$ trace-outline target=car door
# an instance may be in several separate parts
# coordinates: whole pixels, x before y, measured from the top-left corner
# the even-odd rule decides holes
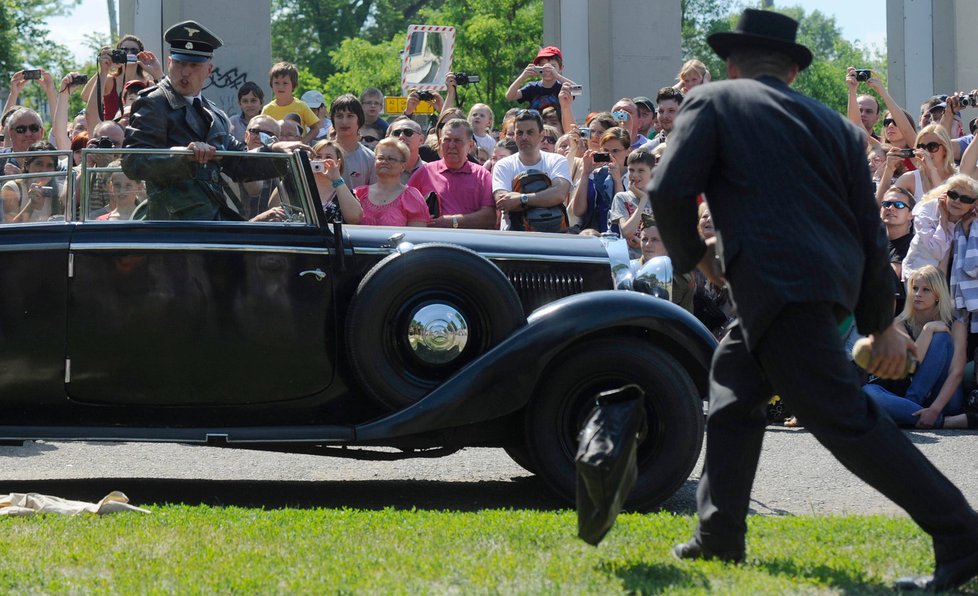
[[[291,221],[275,222],[88,220],[78,229],[71,242],[68,287],[68,356],[71,370],[66,392],[72,400],[91,404],[177,406],[222,406],[283,402],[324,392],[333,378],[333,345],[331,254],[324,235],[293,181],[291,197],[281,201],[290,206]],[[106,167],[109,176],[123,175]]]

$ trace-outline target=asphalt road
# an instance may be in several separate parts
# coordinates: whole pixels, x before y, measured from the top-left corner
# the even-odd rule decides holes
[[[175,502],[197,504],[279,507],[331,507],[380,508],[385,507],[460,510],[511,508],[559,509],[569,506],[551,495],[542,482],[512,462],[501,449],[467,449],[444,458],[389,461],[359,461],[345,458],[273,453],[170,444],[53,443],[36,442],[20,447],[0,447],[0,492],[38,492],[76,499],[96,500],[113,490],[124,491],[134,504]],[[900,509],[849,473],[803,429],[769,428],[754,490],[752,509],[762,515],[848,514],[903,514]],[[978,475],[974,471],[978,456],[978,433],[959,431],[908,432],[914,443],[963,490],[972,505],[978,509]],[[698,466],[691,479],[663,507],[677,513],[693,512]]]

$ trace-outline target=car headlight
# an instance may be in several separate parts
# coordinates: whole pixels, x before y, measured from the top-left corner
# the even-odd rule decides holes
[[[631,289],[667,300],[671,300],[673,289],[673,269],[670,258],[666,256],[659,256],[651,259],[641,266],[634,276]]]
[[[611,267],[612,281],[616,289],[632,289],[633,275],[630,264],[630,259],[627,241],[614,234],[606,233],[601,235],[601,240],[608,255]]]

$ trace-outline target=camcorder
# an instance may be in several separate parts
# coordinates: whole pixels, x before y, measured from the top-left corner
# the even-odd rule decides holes
[[[871,78],[872,74],[872,70],[868,69],[857,69],[855,72],[855,77],[857,81],[863,82],[867,81]]]
[[[476,83],[480,82],[480,76],[461,72],[454,74],[456,85],[467,85]]]
[[[40,80],[42,75],[41,71],[38,69],[31,70],[23,70],[23,76],[24,80]]]

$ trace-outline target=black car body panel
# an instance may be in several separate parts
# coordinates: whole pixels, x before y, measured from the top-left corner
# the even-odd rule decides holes
[[[287,220],[273,223],[127,220],[102,222],[87,214],[89,201],[68,208],[66,220],[0,225],[0,265],[5,289],[0,295],[0,402],[5,407],[0,439],[171,441],[300,451],[335,445],[387,445],[406,449],[453,449],[470,445],[514,446],[523,443],[523,419],[564,354],[598,338],[630,337],[654,348],[654,357],[681,371],[676,387],[695,387],[697,394],[672,397],[697,400],[706,394],[707,372],[715,340],[692,316],[667,301],[614,288],[611,251],[604,239],[548,234],[324,224],[307,161],[291,154],[288,184],[279,184]],[[508,297],[514,315],[502,340],[488,344],[483,334],[479,350],[439,366],[438,384],[401,408],[370,397],[372,379],[359,376],[348,351],[357,329],[350,315],[372,273],[411,250],[439,244],[460,255],[455,264],[492,262],[484,268]],[[456,308],[464,323],[466,301],[453,301],[451,284],[433,293],[429,274],[426,289],[438,307]],[[408,311],[408,326],[397,340],[408,350],[416,350],[414,334],[426,319]],[[462,341],[484,331],[437,326],[423,332],[447,333]],[[94,168],[94,174],[114,175],[120,168]],[[476,296],[490,302],[501,296]]]

